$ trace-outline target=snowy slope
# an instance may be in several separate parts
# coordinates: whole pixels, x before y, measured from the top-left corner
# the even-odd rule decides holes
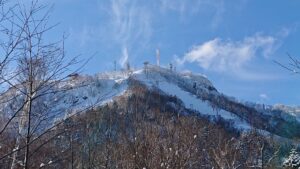
[[[102,73],[97,74],[93,76],[81,75],[75,78],[70,78],[52,90],[62,90],[54,94],[50,94],[40,99],[37,104],[42,105],[46,105],[45,109],[48,116],[52,117],[50,122],[58,121],[76,113],[84,112],[88,109],[92,109],[103,105],[112,101],[117,97],[125,94],[129,94],[130,80],[134,79],[144,84],[150,90],[159,90],[163,94],[175,96],[183,102],[186,109],[194,110],[202,115],[206,115],[212,117],[220,116],[224,119],[233,123],[235,128],[243,130],[248,130],[254,127],[260,129],[268,131],[280,133],[277,126],[282,126],[283,122],[293,121],[293,117],[298,116],[298,112],[294,111],[288,112],[282,110],[279,115],[271,111],[266,111],[265,108],[261,109],[251,105],[239,102],[218,92],[210,81],[204,76],[200,74],[194,74],[190,72],[175,72],[164,68],[148,65],[148,67],[133,71],[121,71]],[[10,115],[16,110],[24,98],[20,96],[15,99],[0,106],[0,111],[5,112]],[[224,104],[215,104],[221,102]],[[254,119],[257,121],[252,121]]]
[[[62,111],[70,111],[64,115],[70,115],[86,109],[89,109],[103,105],[111,101],[116,97],[122,95],[126,91],[128,87],[126,79],[122,77],[109,78],[96,76],[93,77],[89,76],[84,76],[69,82],[66,85],[72,86],[72,89],[53,97],[58,98],[62,98],[58,105],[56,107]],[[62,86],[65,87],[67,86]]]
[[[134,78],[144,83],[149,87],[154,87],[158,88],[163,92],[168,95],[174,95],[181,100],[184,104],[186,108],[190,109],[195,110],[204,115],[216,116],[220,115],[223,119],[233,121],[236,128],[240,129],[247,130],[251,129],[251,126],[245,121],[244,121],[234,114],[222,109],[218,111],[213,110],[212,106],[206,101],[202,100],[193,94],[186,91],[179,87],[177,83],[171,83],[178,79],[171,79],[177,76],[183,77],[188,79],[192,81],[196,81],[204,86],[213,86],[206,78],[201,75],[191,77],[191,74],[184,73],[183,75],[173,72],[168,72],[167,70],[155,67],[150,67],[148,73],[144,71],[137,71],[133,73]],[[170,76],[172,77],[165,77]]]
[[[122,95],[127,90],[128,86],[126,78],[118,76],[111,78],[111,77],[96,75],[98,76],[80,76],[74,79],[69,79],[59,85],[52,88],[51,91],[60,91],[58,92],[50,93],[35,100],[33,107],[32,112],[34,116],[40,116],[46,119],[42,123],[38,125],[42,126],[51,126],[54,122],[59,121],[77,113],[85,112],[90,109],[103,105],[111,101],[116,97]],[[18,95],[10,91],[9,95],[13,95],[17,96],[14,99],[3,102],[0,107],[0,111],[6,113],[6,118],[10,118],[19,108],[24,101],[23,95]],[[8,97],[6,94],[7,98],[12,98]]]

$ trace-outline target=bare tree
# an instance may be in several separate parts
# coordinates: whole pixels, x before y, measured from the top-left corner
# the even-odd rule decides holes
[[[289,63],[287,64],[282,63],[278,61],[274,60],[274,62],[283,68],[294,74],[299,74],[300,72],[300,60],[298,58],[291,56],[288,52],[287,55],[289,59]]]
[[[3,25],[3,31],[8,33],[7,42],[2,44],[2,49],[4,49],[4,59],[2,59],[0,66],[0,73],[1,84],[8,86],[8,90],[1,99],[5,98],[4,100],[9,101],[13,104],[17,104],[17,108],[12,111],[10,117],[5,123],[0,131],[0,135],[11,126],[17,125],[17,128],[15,145],[12,151],[7,153],[3,158],[12,155],[11,169],[16,168],[19,164],[25,169],[30,168],[30,159],[36,151],[33,147],[38,148],[44,145],[44,142],[39,145],[33,145],[46,134],[52,132],[53,127],[48,122],[61,112],[50,108],[56,103],[46,98],[53,97],[59,92],[70,89],[57,87],[66,79],[68,74],[73,73],[80,69],[73,71],[68,70],[71,66],[77,64],[76,57],[67,60],[64,49],[64,43],[65,37],[56,42],[48,42],[44,38],[46,33],[57,25],[48,26],[48,21],[51,8],[40,4],[38,0],[31,2],[29,7],[23,4],[17,4],[6,13],[2,12],[2,17],[12,28],[7,27],[7,25]],[[12,98],[8,93],[12,90],[18,94]],[[9,62],[13,62],[11,68],[7,66]],[[11,69],[4,73],[3,69]]]

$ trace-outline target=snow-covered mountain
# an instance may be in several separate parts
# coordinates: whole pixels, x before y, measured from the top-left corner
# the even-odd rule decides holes
[[[285,106],[269,106],[240,102],[232,97],[227,96],[218,91],[208,79],[204,75],[198,74],[194,74],[190,72],[175,72],[171,70],[156,66],[148,65],[147,67],[139,70],[102,73],[93,76],[81,75],[72,76],[72,77],[53,89],[59,91],[50,93],[42,98],[35,104],[45,105],[44,109],[52,120],[47,121],[51,126],[51,123],[59,121],[75,114],[86,112],[89,109],[93,109],[109,103],[121,96],[131,95],[134,91],[130,90],[133,85],[138,82],[146,87],[150,91],[158,91],[162,95],[174,96],[182,101],[182,107],[179,111],[183,114],[188,114],[189,111],[195,112],[201,116],[210,119],[222,119],[232,124],[237,129],[243,131],[247,131],[254,128],[265,132],[289,138],[300,138],[300,133],[297,129],[300,125],[299,119],[300,115],[299,109],[286,108]],[[17,108],[18,100],[22,101],[22,96],[18,96],[13,100],[2,105],[0,109],[5,112],[10,116]],[[15,91],[9,91],[11,95],[17,95]]]

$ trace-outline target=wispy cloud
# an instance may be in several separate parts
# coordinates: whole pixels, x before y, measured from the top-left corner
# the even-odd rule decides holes
[[[98,19],[103,19],[101,25],[97,24],[93,25],[83,25],[80,30],[73,30],[72,34],[76,35],[74,38],[79,42],[80,46],[85,46],[85,45],[96,41],[96,39],[101,39],[101,45],[105,45],[108,49],[112,49],[119,52],[120,59],[123,59],[125,48],[128,54],[129,52],[131,58],[127,58],[127,60],[131,60],[136,59],[138,53],[142,53],[142,50],[149,46],[152,37],[152,33],[155,29],[153,25],[153,20],[157,22],[162,11],[168,12],[173,11],[184,17],[196,14],[202,9],[206,9],[208,7],[212,7],[216,14],[213,18],[211,22],[219,23],[222,10],[218,12],[214,10],[223,8],[221,3],[215,3],[219,0],[214,0],[214,2],[206,0],[193,0],[189,1],[173,0],[159,0],[157,4],[147,3],[136,0],[110,0],[103,3],[98,3],[99,9],[103,18]],[[123,65],[119,62],[122,67]]]
[[[160,7],[161,11],[166,12],[173,11],[177,12],[180,16],[181,21],[185,21],[189,16],[198,14],[199,13],[210,13],[211,15],[211,24],[212,28],[216,28],[221,22],[223,18],[223,14],[225,13],[225,5],[223,1],[224,0],[191,0],[187,1],[177,0],[160,0]]]
[[[167,11],[171,10],[179,13],[183,16],[184,15],[188,15],[195,14],[202,10],[203,9],[208,6],[216,6],[217,3],[223,1],[221,0],[191,0],[187,1],[177,0],[160,0],[160,7],[162,11]]]
[[[225,13],[225,6],[223,1],[218,2],[220,3],[215,3],[213,4],[215,9],[215,12],[212,18],[211,23],[211,27],[214,29],[218,27],[221,23],[223,18],[223,14]]]
[[[267,94],[263,93],[262,93],[258,96],[263,100],[265,100],[269,98]]]
[[[124,47],[122,51],[122,55],[120,59],[119,63],[121,66],[121,67],[125,68],[125,67],[128,62],[129,56],[128,51],[126,47]]]
[[[131,49],[137,44],[141,47],[145,46],[148,42],[150,38],[152,32],[151,17],[151,12],[146,7],[134,0],[111,0],[110,13],[110,22],[109,26],[111,38],[113,38],[116,43],[120,46],[124,53],[125,48],[127,52]]]
[[[79,41],[79,43],[81,47],[87,45],[88,42],[96,36],[93,35],[97,34],[97,30],[94,30],[96,29],[87,25],[83,25],[82,29],[78,32],[76,33],[77,37],[77,38]],[[72,32],[73,34],[75,33],[73,32]]]
[[[265,78],[268,76],[259,75],[250,71],[245,69],[245,65],[254,59],[255,57],[260,56],[267,58],[278,48],[278,38],[271,36],[267,36],[259,34],[255,34],[254,36],[247,37],[240,41],[224,40],[220,38],[216,38],[203,43],[199,45],[194,46],[181,58],[175,58],[177,64],[182,65],[186,63],[196,63],[202,68],[206,70],[226,73],[233,74],[241,78],[247,79],[260,78]]]
[[[141,38],[146,38],[150,36],[151,32],[150,13],[148,13],[146,9],[142,6],[138,5],[136,1],[122,0],[112,0],[111,3],[111,21],[113,32],[114,30],[116,40],[121,41],[121,43],[128,43],[133,40],[135,40]]]
[[[260,103],[264,103],[269,100],[270,100],[270,98],[266,93],[262,93],[260,94],[259,95],[259,101]]]

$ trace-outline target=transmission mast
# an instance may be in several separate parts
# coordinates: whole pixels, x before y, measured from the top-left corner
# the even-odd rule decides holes
[[[117,63],[115,59],[114,64],[114,70],[116,73],[117,69]]]

